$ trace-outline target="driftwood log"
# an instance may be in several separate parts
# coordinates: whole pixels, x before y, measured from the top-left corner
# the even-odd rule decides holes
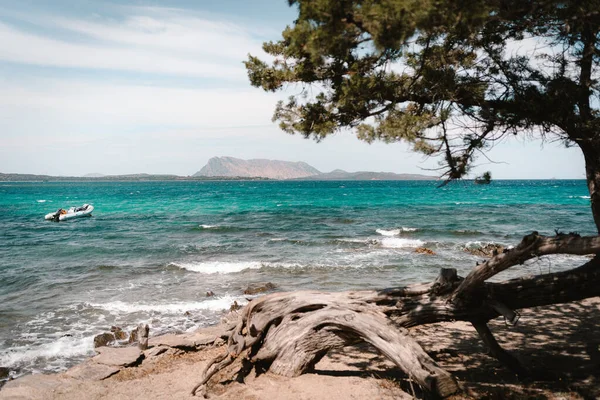
[[[435,362],[407,332],[406,328],[435,322],[461,320],[471,322],[494,357],[519,375],[528,375],[528,370],[498,344],[487,324],[489,320],[502,315],[510,325],[518,321],[518,309],[573,301],[600,295],[600,258],[596,257],[580,267],[562,272],[519,278],[497,283],[485,281],[502,271],[536,257],[557,253],[583,255],[600,253],[600,236],[584,237],[574,234],[545,237],[534,232],[524,238],[517,247],[503,252],[478,265],[464,278],[459,277],[455,269],[443,269],[435,282],[382,290],[366,290],[330,293],[310,291],[271,294],[251,301],[241,312],[239,322],[229,336],[226,353],[212,360],[203,372],[201,379],[192,392],[205,394],[207,383],[218,372],[236,362],[241,366],[236,372],[238,382],[254,367],[286,376],[297,376],[309,370],[330,350],[359,342],[367,342],[392,361],[426,392],[436,396],[447,397],[460,389],[452,375],[438,366]]]

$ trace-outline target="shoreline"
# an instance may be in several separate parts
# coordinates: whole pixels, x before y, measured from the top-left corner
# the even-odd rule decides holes
[[[503,347],[535,372],[535,377],[528,381],[520,381],[486,353],[471,324],[461,321],[439,323],[411,328],[410,333],[438,363],[456,377],[464,391],[451,398],[460,399],[488,397],[501,398],[561,398],[578,399],[600,397],[600,325],[596,322],[600,317],[600,296],[578,302],[521,310],[522,317],[516,327],[509,329],[500,318],[490,321],[490,327]],[[47,375],[29,375],[10,381],[0,389],[0,399],[26,398],[30,399],[171,398],[192,398],[190,393],[207,362],[224,350],[223,334],[232,322],[231,315],[220,324],[185,334],[169,334],[150,338],[148,350],[141,352],[135,347],[99,348],[99,354],[62,373]],[[316,365],[315,372],[291,379],[269,373],[248,377],[245,384],[213,385],[210,392],[224,399],[253,399],[270,398],[340,400],[350,398],[412,398],[406,391],[419,393],[392,363],[365,345],[347,347],[329,354]]]

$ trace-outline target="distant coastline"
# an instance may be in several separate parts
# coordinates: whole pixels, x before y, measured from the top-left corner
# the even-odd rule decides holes
[[[175,181],[288,181],[292,182],[311,181],[396,181],[400,180],[411,181],[415,180],[426,181],[439,181],[437,177],[420,176],[413,178],[414,175],[409,175],[405,178],[399,179],[374,178],[371,174],[378,174],[374,173],[359,172],[351,173],[351,178],[339,178],[333,177],[328,174],[319,175],[305,178],[281,179],[275,179],[263,177],[231,176],[190,176],[139,174],[117,175],[109,175],[96,177],[84,176],[80,177],[70,176],[57,176],[30,174],[0,173],[0,182],[22,182],[27,183],[60,182],[144,182]],[[494,181],[561,181],[584,180],[586,178],[529,178],[525,179],[521,178],[514,178],[512,179],[494,179]],[[473,182],[475,179],[463,179],[463,181],[469,182]]]
[[[231,181],[242,180],[246,181],[267,180],[272,180],[272,179],[260,177],[226,177],[190,176],[166,175],[136,174],[126,175],[109,175],[97,177],[85,177],[40,175],[32,174],[10,174],[0,173],[0,182],[126,182],[149,181],[215,181],[224,180]]]
[[[95,172],[80,176],[57,176],[34,174],[6,173],[0,173],[0,182],[133,182],[156,181],[422,181],[440,181],[438,176],[405,173],[361,171],[350,172],[339,169],[328,172],[322,172],[305,162],[258,159],[245,160],[226,156],[222,157],[212,157],[202,169],[191,175],[183,176],[171,174],[149,174],[145,173],[113,175],[106,175]],[[510,180],[576,180],[584,178],[558,179],[554,178],[547,179],[507,179]],[[474,181],[471,179],[464,179],[464,181]]]
[[[297,162],[263,159],[254,159],[246,160],[225,156],[221,157],[212,157],[202,169],[192,175],[182,176],[171,174],[149,174],[145,173],[117,175],[106,175],[95,172],[80,177],[40,175],[36,174],[0,173],[0,181],[18,181],[29,182],[33,181],[44,182],[95,182],[118,181],[180,181],[259,180],[307,180],[324,181],[333,180],[348,181],[371,180],[438,180],[439,177],[416,174],[399,174],[391,172],[373,172],[367,171],[349,172],[338,169],[325,173],[304,162]]]

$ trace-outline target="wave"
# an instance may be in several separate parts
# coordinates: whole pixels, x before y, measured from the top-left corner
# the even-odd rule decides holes
[[[418,230],[417,228],[405,227],[400,227],[402,228],[388,230],[382,229],[377,229],[376,232],[381,235],[386,236],[395,236],[399,235],[404,232],[414,232]]]
[[[11,347],[0,351],[0,365],[10,368],[21,368],[24,366],[31,366],[38,363],[40,359],[45,359],[46,369],[56,372],[67,368],[69,364],[68,359],[78,358],[93,355],[93,336],[78,337],[69,335],[66,335],[55,340],[35,346],[27,345]]]
[[[502,243],[491,241],[486,241],[477,240],[473,241],[467,241],[469,242],[459,244],[459,250],[469,250],[480,249],[484,248],[488,246],[501,246],[505,247],[509,249],[513,247],[512,245],[506,245]]]
[[[401,230],[399,229],[389,230],[377,229],[376,232],[384,236],[395,236],[400,234],[401,232]]]
[[[169,264],[189,271],[202,273],[205,274],[226,274],[235,273],[250,269],[259,269],[263,267],[263,263],[255,261],[245,262],[207,261],[209,262],[188,262],[182,263],[174,262]]]
[[[232,274],[250,270],[264,269],[283,270],[301,270],[322,269],[333,268],[337,269],[342,268],[355,268],[364,266],[358,266],[353,263],[339,263],[339,259],[332,259],[327,261],[318,263],[312,262],[307,264],[296,262],[260,262],[256,261],[220,262],[213,261],[206,262],[172,263],[168,265],[204,274]],[[372,257],[371,253],[352,253],[352,257],[362,254],[366,257]],[[408,246],[399,246],[403,248]]]
[[[455,229],[457,230],[452,230],[446,231],[453,235],[458,236],[469,236],[482,235],[485,233],[480,231],[472,229]]]
[[[39,203],[44,203],[48,201],[44,199],[39,199],[41,200],[35,200]]]
[[[574,198],[587,199],[591,199],[591,196],[567,196],[570,198]]]
[[[206,224],[200,224],[191,228],[192,230],[209,232],[212,233],[222,233],[246,231],[249,229],[247,227],[237,226],[226,225]]]
[[[213,311],[221,311],[229,309],[232,304],[236,302],[240,305],[247,305],[247,301],[244,297],[224,296],[219,298],[211,298],[203,301],[191,302],[179,302],[163,304],[141,303],[129,303],[121,301],[117,301],[104,303],[87,303],[89,306],[106,311],[113,314],[152,313],[184,315],[188,311],[204,310]]]
[[[385,238],[381,240],[381,246],[385,248],[414,248],[423,246],[426,243],[423,241],[418,239],[396,238],[388,237],[390,238]]]
[[[379,242],[378,240],[365,238],[366,239],[350,238],[342,238],[340,239],[336,239],[332,242],[335,243],[357,243],[371,245],[378,244]]]
[[[93,337],[106,330],[106,326],[117,325],[128,331],[132,328],[131,321],[151,323],[153,335],[176,331],[190,331],[217,321],[210,315],[228,310],[235,301],[242,306],[247,304],[246,296],[227,296],[209,298],[203,301],[160,303],[129,302],[120,301],[72,304],[67,308],[41,314],[34,319],[26,323],[27,331],[21,333],[11,347],[0,349],[0,365],[18,372],[13,377],[29,372],[57,372],[62,371],[94,354]],[[64,316],[65,311],[71,316],[78,315],[69,322]],[[187,312],[194,314],[194,318],[185,318]],[[60,327],[64,322],[68,325]],[[47,332],[49,326],[51,331]]]
[[[292,240],[285,238],[278,238],[269,240],[272,242],[279,242],[290,243],[298,245],[334,245],[354,248],[358,247],[363,248],[383,247],[392,248],[419,247],[425,245],[424,241],[418,239],[400,238],[389,235],[381,239],[371,238],[339,238],[321,242],[307,242],[299,240]],[[249,263],[250,267],[245,267],[242,269],[251,268],[260,268],[259,266],[255,266],[254,263]],[[273,266],[268,264],[263,263],[263,266]],[[275,267],[281,266],[284,264],[276,264]],[[198,271],[199,272],[211,273],[212,272]],[[232,272],[239,272],[238,269]],[[237,267],[232,267],[230,268],[234,269]]]

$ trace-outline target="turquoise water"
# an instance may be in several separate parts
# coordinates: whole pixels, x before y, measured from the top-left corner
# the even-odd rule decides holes
[[[435,182],[409,181],[329,182],[272,182],[268,181],[184,182],[0,183],[0,366],[12,368],[14,374],[62,370],[93,353],[92,337],[117,325],[129,330],[142,321],[150,324],[152,334],[189,330],[216,322],[233,301],[247,302],[242,289],[253,282],[272,282],[281,290],[313,289],[336,290],[393,286],[434,279],[440,267],[456,267],[463,276],[479,260],[464,249],[488,243],[517,244],[522,236],[534,230],[550,235],[556,230],[595,234],[585,181],[494,181],[490,186],[460,182],[438,189]],[[556,256],[534,261],[503,274],[499,279],[521,274],[547,272],[578,265],[584,260],[579,257]],[[44,215],[57,209],[87,203],[95,205],[94,217],[58,223],[43,220]],[[435,256],[415,254],[415,248],[422,246],[435,250]],[[214,291],[215,297],[205,298],[206,291]]]

